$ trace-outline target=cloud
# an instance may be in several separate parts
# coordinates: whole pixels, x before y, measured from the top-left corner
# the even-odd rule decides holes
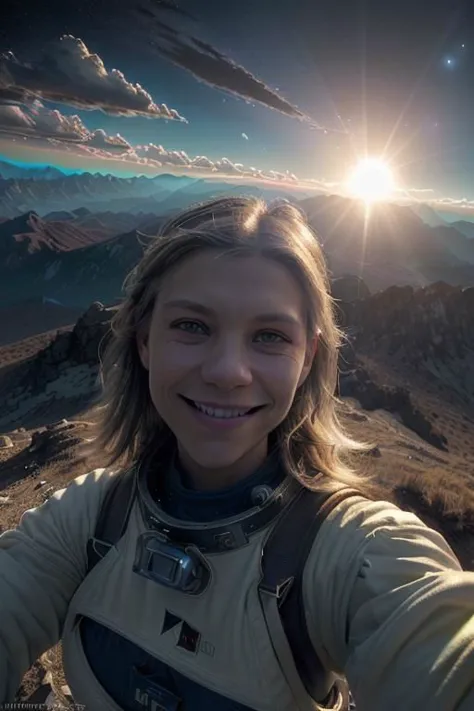
[[[425,201],[430,205],[441,207],[461,209],[468,209],[470,210],[474,208],[474,200],[469,200],[465,198],[457,199],[447,197],[441,198],[431,201]]]
[[[66,116],[59,111],[46,108],[39,100],[35,100],[28,106],[22,106],[0,105],[0,134],[7,134],[43,137],[57,137],[62,141],[81,142],[90,137],[90,133],[78,115]]]
[[[423,194],[432,193],[436,192],[432,189],[430,188],[409,188],[405,189],[399,189],[399,191],[408,193],[409,194]]]
[[[78,115],[67,116],[62,114],[59,110],[53,110],[45,108],[39,100],[35,100],[32,104],[30,110],[31,117],[35,122],[35,131],[43,135],[57,134],[64,140],[82,140],[87,137],[89,132]]]
[[[18,133],[22,133],[26,131],[34,130],[35,124],[34,120],[29,116],[18,106],[0,105],[0,132],[3,127],[5,132]]]
[[[225,157],[215,161],[205,156],[190,157],[185,151],[167,150],[163,146],[151,144],[134,146],[131,152],[123,155],[123,160],[136,160],[143,165],[150,166],[171,166],[184,169],[190,174],[196,172],[229,177],[252,178],[266,181],[292,183],[296,184],[300,182],[296,175],[288,171],[263,170],[258,168],[245,166],[241,163],[234,162]],[[324,185],[320,181],[319,186]]]
[[[56,110],[47,109],[39,100],[35,100],[28,106],[4,105],[0,104],[0,134],[45,137],[57,137],[64,141],[83,141],[91,135],[78,115],[67,116]]]
[[[217,177],[277,183],[298,187],[305,186],[313,190],[327,190],[324,181],[302,181],[294,174],[289,171],[265,170],[234,161],[226,157],[215,160],[203,155],[191,156],[184,150],[168,149],[162,145],[153,143],[133,145],[120,135],[110,136],[102,128],[90,131],[78,115],[67,116],[56,110],[47,109],[37,98],[28,106],[0,106],[0,138],[7,137],[11,147],[18,146],[20,140],[32,155],[36,150],[52,152],[68,156],[69,166],[76,156],[81,164],[93,161],[95,171],[98,162],[103,163],[104,171],[110,166],[122,166],[135,173],[156,174],[164,169],[174,173],[193,175],[197,177]]]
[[[185,118],[165,104],[157,104],[146,90],[138,83],[134,84],[128,81],[122,72],[116,69],[107,70],[101,58],[96,54],[91,53],[82,40],[71,35],[63,35],[59,40],[51,43],[44,51],[43,55],[31,64],[21,63],[11,51],[0,56],[0,103],[26,102],[28,98],[36,98],[66,104],[87,110],[100,110],[105,113],[123,116],[141,116],[186,122]]]
[[[62,146],[69,143],[76,144],[79,150],[88,149],[95,151],[103,150],[110,154],[119,155],[132,151],[131,145],[121,135],[110,136],[102,129],[89,131],[78,115],[66,116],[59,111],[46,108],[39,100],[34,100],[30,106],[21,107],[17,106],[0,105],[0,135],[18,136],[55,141],[53,145]]]
[[[112,153],[122,154],[132,150],[131,146],[119,133],[115,136],[110,136],[102,129],[98,129],[88,135],[86,146],[100,149],[108,151]]]
[[[114,169],[127,170],[135,174],[157,175],[165,169],[175,173],[207,178],[238,179],[269,183],[285,184],[291,187],[306,187],[311,189],[325,190],[324,183],[315,181],[300,181],[296,175],[288,171],[265,170],[233,161],[226,157],[216,160],[203,155],[191,156],[183,150],[167,149],[163,146],[151,143],[144,145],[133,145],[120,135],[110,136],[101,128],[90,132],[77,116],[63,116],[60,112],[47,109],[37,100],[28,111],[15,107],[0,107],[0,141],[3,135],[8,136],[10,154],[15,145],[26,145],[30,156],[37,150],[46,151],[50,161],[52,152],[57,154],[59,163],[68,155],[68,165],[76,159],[77,164],[86,169],[89,162],[97,170],[100,164],[105,172]]]
[[[462,211],[474,211],[474,200],[470,200],[466,198],[454,198],[447,196],[440,196],[436,194],[437,191],[431,188],[409,188],[403,189],[399,188],[397,192],[401,193],[405,196],[407,204],[425,204],[435,209],[443,209],[451,212]]]
[[[322,126],[292,103],[276,92],[246,69],[221,52],[211,44],[181,30],[176,29],[160,18],[160,4],[149,2],[138,7],[136,13],[140,19],[146,23],[144,29],[149,39],[149,44],[157,53],[177,66],[189,72],[197,79],[211,86],[248,101],[256,102],[286,115],[309,123],[314,129],[341,132],[340,130]]]

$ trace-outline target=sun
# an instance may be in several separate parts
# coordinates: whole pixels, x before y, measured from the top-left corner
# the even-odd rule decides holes
[[[393,194],[395,187],[395,182],[392,170],[383,160],[376,158],[367,158],[360,161],[349,176],[348,187],[350,194],[354,197],[363,200],[367,203],[372,203],[389,199]]]

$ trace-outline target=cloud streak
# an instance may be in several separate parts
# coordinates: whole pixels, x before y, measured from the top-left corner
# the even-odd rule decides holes
[[[145,31],[149,38],[149,45],[161,56],[210,86],[245,100],[255,102],[285,115],[308,123],[315,129],[330,132],[343,133],[341,130],[321,125],[250,72],[220,51],[210,43],[184,31],[177,29],[161,19],[162,12],[159,4],[148,2],[137,7],[136,14],[140,21],[145,20]]]
[[[168,10],[176,14],[181,16],[192,20],[196,20],[195,16],[183,9],[179,6],[172,0],[154,0],[156,6],[164,10]]]
[[[123,116],[143,116],[149,118],[186,122],[185,118],[165,104],[157,104],[146,90],[139,84],[129,82],[121,71],[115,69],[107,70],[100,56],[91,52],[82,40],[71,35],[63,35],[59,40],[51,43],[44,51],[43,55],[31,64],[22,63],[11,51],[0,56],[0,103],[24,103],[34,98],[67,104],[85,110],[100,110],[108,114]]]

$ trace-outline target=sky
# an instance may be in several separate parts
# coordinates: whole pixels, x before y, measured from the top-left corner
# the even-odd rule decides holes
[[[274,181],[335,191],[343,184],[353,166],[365,155],[381,157],[393,168],[401,193],[415,199],[458,203],[474,201],[474,10],[472,0],[371,0],[196,0],[46,0],[4,0],[0,14],[0,157],[30,163],[124,175],[182,172],[193,175]]]

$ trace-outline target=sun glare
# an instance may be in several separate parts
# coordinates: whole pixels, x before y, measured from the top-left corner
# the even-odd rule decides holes
[[[386,200],[391,197],[395,188],[395,183],[393,174],[390,168],[383,160],[372,158],[368,158],[360,161],[351,174],[348,181],[348,189],[353,197],[363,200],[368,203]]]

